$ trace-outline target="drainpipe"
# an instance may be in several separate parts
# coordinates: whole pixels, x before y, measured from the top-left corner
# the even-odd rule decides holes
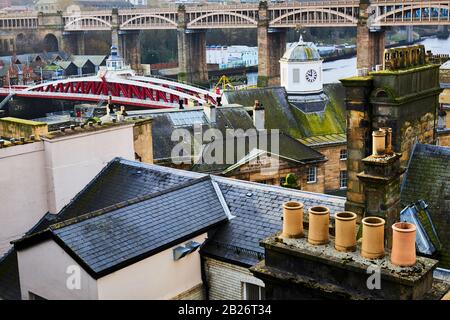
[[[201,278],[204,285],[205,300],[210,300],[209,297],[209,287],[205,268],[205,264],[206,262],[202,254],[200,252],[201,266]]]

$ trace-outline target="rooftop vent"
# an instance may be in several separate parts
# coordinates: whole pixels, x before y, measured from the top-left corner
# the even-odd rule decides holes
[[[81,123],[80,126],[81,129],[84,129],[85,125],[84,123]]]
[[[93,122],[89,122],[88,124],[91,128],[92,127],[94,126]]]
[[[25,143],[25,138],[24,137],[20,137],[19,139],[21,143]]]
[[[175,261],[179,260],[187,255],[192,253],[196,251],[201,245],[202,244],[194,241],[191,241],[187,243],[186,242],[185,246],[179,246],[174,249],[173,250],[173,257]]]
[[[76,126],[74,125],[70,125],[70,128],[71,130],[75,130]]]
[[[60,131],[64,133],[66,128],[64,127],[60,127]]]

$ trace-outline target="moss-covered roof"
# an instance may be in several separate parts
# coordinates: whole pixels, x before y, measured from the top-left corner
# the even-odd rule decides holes
[[[305,113],[300,110],[289,103],[286,92],[284,88],[272,88],[232,91],[225,92],[226,98],[228,103],[239,104],[246,106],[253,106],[255,100],[259,100],[265,108],[266,129],[279,129],[297,139],[336,134],[342,134],[346,132],[346,121],[344,101],[344,88],[339,84],[333,84],[325,87],[325,92],[330,99],[324,111],[315,113]]]
[[[0,118],[0,122],[6,122],[18,124],[33,126],[44,126],[48,125],[46,123],[29,120],[11,117]]]
[[[450,168],[450,148],[446,147],[417,144],[414,148],[402,188],[401,199],[404,206],[423,200],[429,205],[429,211],[433,222],[436,227],[438,235],[442,244],[442,250],[439,256],[440,263],[443,268],[450,269]],[[426,228],[428,228],[425,219],[421,219],[424,223]]]

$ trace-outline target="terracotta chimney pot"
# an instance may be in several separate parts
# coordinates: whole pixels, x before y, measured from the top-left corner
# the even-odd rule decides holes
[[[342,252],[351,252],[356,250],[356,223],[357,215],[352,212],[340,212],[335,214],[335,249]]]
[[[362,220],[363,227],[362,238],[362,247],[361,254],[364,258],[371,259],[378,259],[384,257],[384,232],[385,220],[381,218],[377,217],[367,217]]]
[[[303,209],[304,205],[299,202],[290,201],[292,202],[287,202],[283,204],[283,226],[282,237],[289,238],[300,238],[304,236],[303,223],[303,217],[304,213]]]
[[[328,208],[320,206],[316,206],[309,209],[309,223],[308,242],[313,245],[323,245],[329,243],[329,226],[330,212]]]
[[[403,267],[407,267],[415,265],[416,261],[416,227],[413,223],[399,222],[392,225],[393,235],[392,244],[391,259],[391,263],[395,265]]]
[[[373,154],[371,154],[375,157],[383,157],[385,156],[386,144],[386,132],[382,130],[377,130],[379,131],[374,131],[372,135],[373,137]]]

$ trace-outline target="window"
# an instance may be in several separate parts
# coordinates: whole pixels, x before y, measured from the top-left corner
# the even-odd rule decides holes
[[[308,167],[307,179],[307,183],[316,183],[317,181],[317,168],[315,167],[310,167],[309,169]]]
[[[299,83],[300,81],[300,69],[296,68],[298,69],[293,69],[293,83]]]
[[[347,182],[348,178],[347,171],[341,171],[340,174],[340,188],[342,189],[346,189],[347,187]]]
[[[344,149],[340,150],[340,160],[345,161],[343,160],[347,160],[348,154],[347,149]]]
[[[249,283],[243,283],[244,296],[244,300],[265,300],[265,291],[264,287],[261,287],[257,285]]]

